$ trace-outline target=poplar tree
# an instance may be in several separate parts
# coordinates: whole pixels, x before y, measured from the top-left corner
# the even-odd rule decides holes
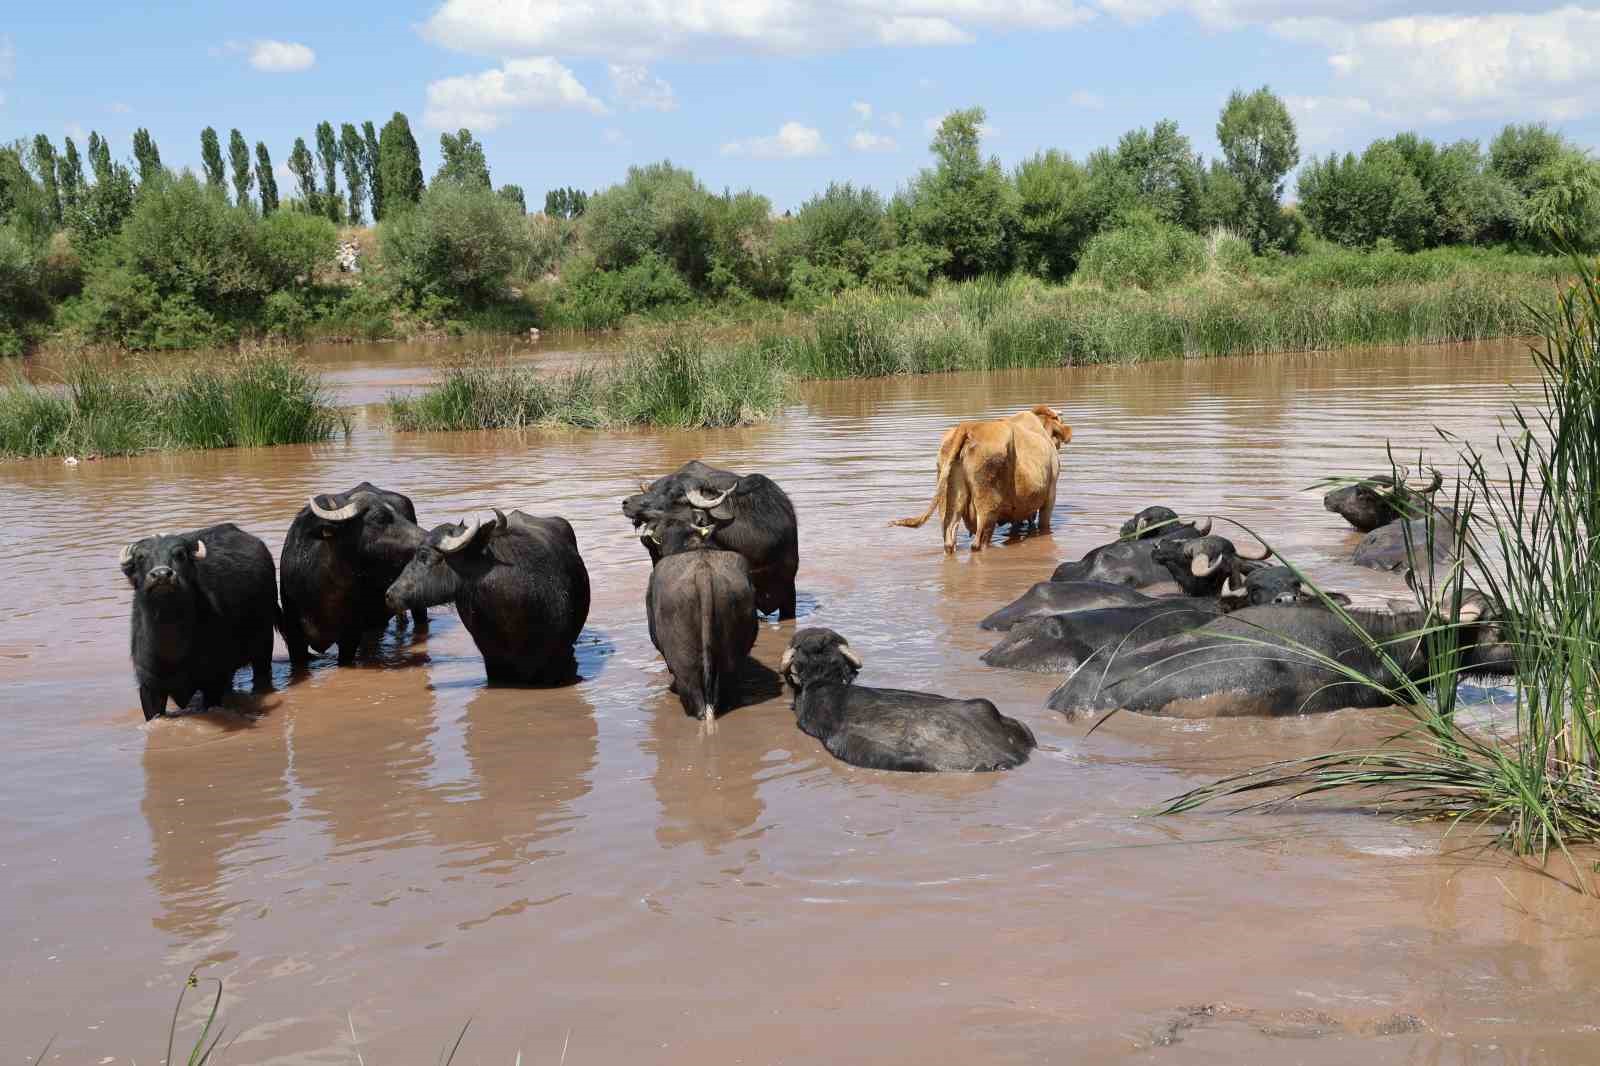
[[[362,221],[362,207],[366,194],[367,166],[365,158],[365,141],[360,133],[352,123],[342,123],[340,135],[340,152],[347,190],[347,221],[352,225],[359,225]]]
[[[383,128],[380,137],[379,170],[384,202],[385,217],[416,203],[420,200],[424,185],[419,150],[405,114],[397,111]]]
[[[501,187],[498,191],[498,195],[516,207],[519,214],[527,214],[524,190],[517,184],[508,184]]]
[[[255,174],[258,187],[262,214],[267,215],[277,210],[279,203],[278,190],[270,156],[265,143],[258,141],[255,149],[256,161],[256,169]]]
[[[207,186],[221,189],[224,185],[224,166],[218,136],[214,128],[209,126],[201,132],[202,165]]]
[[[331,221],[339,223],[337,180],[337,170],[340,157],[339,146],[331,123],[324,121],[316,127],[317,154],[323,177],[323,187],[322,191],[324,212]]]
[[[441,134],[440,141],[442,163],[433,181],[453,181],[466,186],[490,189],[492,185],[484,151],[481,143],[475,141],[470,130],[462,127],[456,135]]]
[[[133,133],[133,152],[138,168],[139,183],[142,187],[160,179],[163,173],[163,169],[157,145],[146,128],[140,127]]]
[[[370,120],[364,122],[362,126],[364,147],[363,160],[372,215],[374,222],[381,220],[383,212],[383,190],[379,166],[379,139],[374,123]]]
[[[64,139],[64,151],[57,161],[58,183],[62,197],[64,213],[74,210],[79,203],[80,193],[85,183],[81,159],[73,139],[69,136]]]
[[[53,144],[45,134],[37,134],[33,142],[32,161],[39,176],[41,189],[44,195],[52,226],[59,226],[62,221],[62,202],[57,174],[57,158]]]
[[[112,165],[108,143],[100,137],[97,131],[90,131],[88,143],[88,153],[91,166],[97,185],[106,182],[112,175]]]
[[[299,195],[306,208],[314,213],[321,213],[320,198],[317,191],[313,158],[303,138],[297,138],[287,161],[287,165],[296,178]]]
[[[237,130],[228,133],[228,161],[233,164],[233,202],[242,207],[250,207],[250,186],[255,177],[250,172],[250,146],[245,143],[244,135]]]

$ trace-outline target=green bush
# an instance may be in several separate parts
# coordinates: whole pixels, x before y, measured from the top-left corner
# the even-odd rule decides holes
[[[339,236],[336,226],[325,217],[298,211],[277,211],[266,216],[259,222],[259,235],[264,266],[273,286],[281,290],[310,284],[317,269],[332,262]]]
[[[261,318],[261,324],[266,333],[272,336],[289,339],[301,339],[309,332],[313,319],[312,313],[299,293],[291,291],[280,291],[272,294],[264,302]]]
[[[525,222],[514,206],[488,189],[470,187],[454,182],[437,182],[426,190],[415,208],[387,216],[380,225],[381,259],[387,282],[416,303],[433,294],[476,307],[503,298],[510,274],[527,261],[529,242]]]
[[[1133,286],[1150,291],[1188,279],[1201,271],[1206,263],[1205,241],[1197,235],[1173,225],[1147,217],[1097,236],[1087,244],[1078,275],[1111,288]]]

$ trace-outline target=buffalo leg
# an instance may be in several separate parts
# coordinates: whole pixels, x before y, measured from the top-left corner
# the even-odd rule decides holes
[[[345,666],[353,664],[360,644],[361,636],[359,631],[341,634],[336,641],[338,649],[337,656],[338,665]]]
[[[252,679],[252,690],[257,693],[270,692],[273,687],[271,672],[271,662],[273,642],[271,627],[266,627],[259,636],[251,655]]]
[[[428,617],[426,608],[419,608],[412,609],[412,616],[414,629],[420,630],[428,628]]]
[[[288,653],[292,668],[297,671],[306,670],[309,662],[309,650],[307,640],[299,622],[298,612],[287,598],[283,603],[280,615],[280,628]]]
[[[155,685],[142,683],[139,687],[140,700],[145,720],[149,721],[156,717],[163,716],[168,697],[165,689]]]
[[[779,609],[779,620],[794,620],[797,616],[797,595],[794,586],[790,584],[783,594],[783,600]]]

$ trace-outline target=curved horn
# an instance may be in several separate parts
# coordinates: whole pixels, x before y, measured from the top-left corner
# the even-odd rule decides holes
[[[453,554],[459,551],[469,544],[477,534],[482,524],[480,519],[475,513],[473,518],[466,524],[461,532],[447,535],[441,540],[437,549],[444,554]]]
[[[497,508],[490,508],[495,516],[495,522],[497,529],[504,529],[507,524],[507,517],[504,512]]]
[[[780,675],[787,674],[795,654],[794,648],[791,646],[785,650],[780,660],[780,664],[779,671]]]
[[[1190,523],[1200,536],[1206,536],[1210,534],[1212,528],[1213,518],[1208,516],[1200,522]]]
[[[311,510],[316,516],[326,521],[335,522],[342,522],[353,518],[360,513],[365,501],[359,498],[352,498],[345,506],[335,509],[327,509],[320,506],[316,495],[308,497],[308,503]]]
[[[838,647],[839,652],[853,667],[859,670],[864,667],[864,663],[860,656],[853,651],[847,643],[841,643]]]
[[[119,557],[119,567],[125,567],[132,561],[134,544],[138,542],[129,542],[122,547]]]
[[[1196,577],[1208,577],[1216,572],[1223,564],[1226,556],[1220,556],[1213,562],[1205,552],[1197,552],[1191,560],[1191,573]]]
[[[1242,559],[1252,561],[1264,561],[1271,558],[1273,550],[1263,541],[1259,548],[1249,551],[1235,547],[1235,553]]]
[[[193,559],[200,560],[205,559],[207,555],[206,545],[203,540],[198,540],[195,544],[193,555]]]
[[[1475,596],[1464,601],[1461,606],[1458,618],[1461,623],[1466,624],[1474,623],[1480,620],[1486,612],[1487,605],[1482,598]]]
[[[1241,585],[1236,588],[1233,583],[1235,575],[1230,573],[1226,579],[1219,595],[1224,598],[1240,598],[1248,595],[1248,591],[1247,586]]]
[[[690,489],[686,494],[686,500],[691,506],[709,511],[724,502],[733,493],[733,488],[731,488],[715,498],[704,495],[698,488]]]
[[[1430,495],[1438,491],[1442,486],[1443,481],[1441,472],[1436,468],[1430,468],[1431,478],[1429,485],[1425,488],[1413,486],[1409,476],[1403,476],[1400,480],[1400,485],[1409,491],[1423,495]]]

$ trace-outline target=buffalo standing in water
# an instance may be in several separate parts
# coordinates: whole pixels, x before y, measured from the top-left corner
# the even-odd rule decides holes
[[[1120,528],[1122,539],[1093,548],[1080,559],[1060,564],[1051,576],[1051,581],[1099,581],[1143,589],[1168,582],[1173,579],[1167,568],[1152,558],[1157,545],[1164,540],[1188,540],[1209,534],[1212,524],[1210,517],[1198,522],[1181,522],[1176,512],[1166,507],[1152,506],[1141,511]]]
[[[281,557],[280,593],[283,610],[283,633],[292,664],[303,668],[312,648],[320,653],[337,643],[339,664],[352,663],[363,635],[386,624],[393,613],[385,606],[385,593],[426,538],[418,524],[411,499],[364,482],[345,493],[311,497],[297,515],[286,536]],[[426,610],[420,608],[412,612],[418,627],[426,625]]]
[[[1424,641],[1416,635],[1423,627],[1439,621],[1439,614],[1418,609],[1389,612],[1349,608],[1345,613],[1381,646],[1406,676],[1393,676],[1367,642],[1334,612],[1311,606],[1245,608],[1189,632],[1161,640],[1135,652],[1078,670],[1051,695],[1046,706],[1072,715],[1091,714],[1122,708],[1150,715],[1197,717],[1249,715],[1277,716],[1354,707],[1391,706],[1391,690],[1407,678],[1426,690],[1431,669]],[[1510,675],[1514,668],[1513,648],[1505,642],[1493,600],[1471,591],[1462,598],[1457,635],[1462,673]],[[1327,665],[1330,659],[1376,683],[1359,683]]]
[[[1427,485],[1413,484],[1403,473],[1398,480],[1392,475],[1378,474],[1326,493],[1323,499],[1325,509],[1342,516],[1357,530],[1367,533],[1401,519],[1417,517],[1428,505],[1430,497],[1442,487],[1442,476],[1438,470],[1433,470],[1431,482]]]
[[[958,700],[926,693],[855,686],[853,682],[863,663],[840,634],[825,628],[807,628],[796,633],[781,660],[780,672],[794,691],[794,711],[799,729],[821,741],[830,753],[845,762],[872,770],[978,772],[1010,769],[1024,763],[1038,743],[1026,724],[1000,714],[993,703],[985,699]]]
[[[737,698],[735,675],[756,641],[755,593],[747,560],[738,553],[713,547],[717,520],[704,511],[690,511],[686,520],[659,517],[646,526],[642,537],[660,557],[653,567],[647,590],[646,607],[650,637],[671,671],[675,690],[687,716],[702,718],[708,728],[714,728],[716,714],[729,709]]]
[[[145,721],[164,714],[169,697],[183,710],[199,695],[202,709],[221,705],[238,667],[250,663],[254,690],[270,691],[273,630],[278,614],[272,557],[263,541],[228,522],[181,535],[150,536],[124,546],[118,564],[134,590],[131,623],[131,650]]]
[[[587,620],[591,596],[590,581],[571,525],[562,517],[533,517],[516,510],[507,515],[496,509],[494,522],[445,525],[434,528],[386,593],[386,610],[396,612],[452,603],[482,656],[488,680],[493,683],[556,684],[572,679],[577,668],[572,648]]]
[[[640,487],[642,492],[623,499],[622,511],[638,530],[665,518],[684,525],[692,522],[690,511],[701,510],[716,520],[711,542],[714,547],[738,553],[748,561],[757,609],[764,613],[777,612],[781,620],[793,619],[797,613],[795,579],[799,563],[797,518],[791,501],[777,484],[760,473],[744,476],[714,468],[697,460],[686,463],[679,470]],[[644,542],[654,564],[663,557],[660,547],[645,536]]]

